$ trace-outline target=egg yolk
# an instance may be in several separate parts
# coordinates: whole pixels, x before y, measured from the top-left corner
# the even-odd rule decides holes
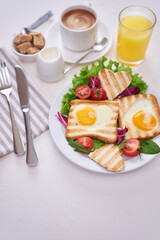
[[[151,130],[155,127],[156,123],[156,120],[154,116],[150,113],[147,113],[143,111],[138,111],[137,113],[133,115],[132,120],[135,126],[142,130],[149,131],[147,130]]]
[[[96,114],[95,110],[89,107],[86,107],[82,108],[78,110],[77,111],[76,113],[78,121],[81,125],[88,126],[93,125],[95,123],[96,119]]]

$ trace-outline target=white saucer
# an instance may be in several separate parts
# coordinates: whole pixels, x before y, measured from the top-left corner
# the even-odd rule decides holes
[[[59,48],[65,62],[73,63],[76,61],[88,51],[79,52],[73,51],[72,51],[64,47],[63,46],[61,39],[59,25],[59,20],[51,25],[47,31],[46,36],[46,45],[49,47],[54,46]],[[108,39],[108,43],[106,47],[101,52],[97,52],[91,53],[82,60],[81,63],[85,63],[92,62],[103,56],[110,50],[112,43],[112,36],[105,24],[104,24],[101,22],[99,22],[99,26],[98,27],[99,29],[97,38],[101,37],[105,37]]]

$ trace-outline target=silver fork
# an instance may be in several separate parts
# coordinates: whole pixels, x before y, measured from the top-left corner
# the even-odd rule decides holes
[[[0,79],[0,92],[4,95],[6,96],[9,107],[10,114],[12,126],[13,138],[14,151],[17,155],[21,155],[24,154],[24,146],[21,139],[20,134],[18,130],[17,126],[12,110],[10,102],[10,99],[9,95],[10,95],[12,91],[12,87],[8,70],[6,65],[5,62],[1,62]]]

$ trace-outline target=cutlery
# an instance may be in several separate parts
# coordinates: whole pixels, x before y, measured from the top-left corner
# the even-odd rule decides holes
[[[93,52],[99,52],[103,50],[106,46],[108,42],[108,39],[105,37],[102,38],[95,43],[90,50],[79,59],[74,63],[70,66],[68,67],[64,70],[64,74],[68,72],[69,71],[74,67],[84,58],[90,53]]]
[[[41,17],[30,26],[28,27],[23,28],[21,31],[22,34],[26,35],[27,34],[39,26],[46,21],[51,17],[53,16],[53,15],[52,11],[49,11]]]
[[[10,79],[9,73],[6,65],[5,62],[1,62],[0,79],[0,91],[6,98],[8,103],[10,114],[12,127],[13,137],[13,141],[14,151],[17,155],[21,155],[24,154],[24,146],[21,139],[20,134],[18,130],[17,126],[12,109],[10,101],[10,95],[12,91],[12,85]]]
[[[29,104],[28,87],[27,80],[25,75],[22,69],[19,65],[15,65],[16,77],[17,82],[18,90],[19,97],[22,111],[24,116],[26,133],[27,148],[26,163],[31,167],[36,166],[38,162],[38,160],[34,147],[32,137],[32,132],[30,124],[30,119],[29,112],[30,108]]]

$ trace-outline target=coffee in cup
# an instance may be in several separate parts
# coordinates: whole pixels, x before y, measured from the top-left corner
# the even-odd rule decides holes
[[[73,30],[84,30],[89,28],[96,22],[96,18],[95,17],[91,12],[84,9],[74,9],[69,11],[65,14],[64,15],[62,19],[62,23],[68,28],[72,29]]]
[[[68,49],[74,51],[84,51],[90,48],[95,44],[98,30],[98,18],[96,12],[90,7],[86,5],[73,5],[73,6],[66,8],[62,13],[60,19],[60,28],[62,44]]]

